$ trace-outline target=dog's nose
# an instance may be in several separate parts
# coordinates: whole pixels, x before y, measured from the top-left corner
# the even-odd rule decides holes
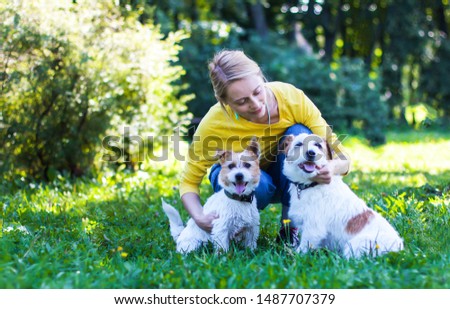
[[[235,176],[236,181],[242,181],[244,179],[244,175],[241,173],[237,173]]]
[[[306,153],[307,159],[309,160],[313,160],[315,158],[316,154],[317,153],[313,150],[308,150]]]

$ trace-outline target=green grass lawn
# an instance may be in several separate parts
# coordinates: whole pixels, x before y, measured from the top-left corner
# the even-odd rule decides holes
[[[60,176],[51,183],[45,184],[27,182],[23,179],[1,183],[0,254],[0,288],[450,288],[450,225],[449,202],[450,164],[450,133],[422,132],[388,134],[388,144],[372,149],[359,138],[347,138],[344,143],[352,155],[354,169],[345,179],[352,189],[372,207],[383,214],[396,228],[405,240],[406,250],[380,257],[345,260],[332,252],[320,251],[299,256],[290,247],[274,242],[279,229],[279,205],[271,205],[261,213],[261,235],[258,241],[258,247],[253,253],[235,245],[229,253],[216,256],[209,246],[186,256],[175,253],[175,245],[170,236],[167,220],[161,209],[160,200],[161,196],[182,210],[176,187],[180,165],[172,162],[145,172],[133,173],[101,173],[95,177],[72,180]],[[203,186],[203,200],[211,193],[206,181]],[[183,210],[183,218],[187,218],[187,213]]]

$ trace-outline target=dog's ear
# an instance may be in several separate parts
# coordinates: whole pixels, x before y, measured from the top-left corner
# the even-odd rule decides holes
[[[279,153],[283,153],[287,154],[288,151],[290,147],[292,142],[294,139],[294,135],[286,135],[283,140],[279,145],[278,151]]]
[[[228,156],[229,153],[230,155],[230,151],[224,150],[220,150],[219,148],[216,152],[215,157],[216,159],[221,161],[221,162],[225,161],[227,156]]]
[[[252,137],[249,144],[246,149],[247,150],[254,153],[256,156],[257,157],[259,158],[260,154],[260,146],[257,138],[256,137]]]

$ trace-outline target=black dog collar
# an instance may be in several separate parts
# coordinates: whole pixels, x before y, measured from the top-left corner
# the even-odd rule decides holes
[[[313,182],[309,184],[299,183],[292,183],[296,186],[297,190],[297,194],[299,199],[302,191],[315,186],[319,184],[317,182]]]
[[[252,202],[255,195],[255,194],[254,190],[251,194],[247,195],[239,195],[234,193],[234,194],[229,193],[228,191],[224,190],[226,196],[231,199],[243,202],[247,202],[251,203]]]

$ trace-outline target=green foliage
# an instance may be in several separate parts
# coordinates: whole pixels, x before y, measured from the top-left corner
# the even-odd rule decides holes
[[[145,136],[159,136],[170,133],[174,126],[182,126],[189,117],[186,113],[186,103],[191,97],[178,95],[184,85],[176,84],[183,72],[182,67],[174,65],[180,48],[179,42],[186,37],[182,32],[170,33],[164,38],[156,26],[140,24],[135,16],[122,17],[119,10],[108,1],[97,1],[92,4],[88,1],[67,2],[53,1],[25,1],[2,3],[2,56],[6,68],[2,75],[2,87],[0,124],[2,129],[0,168],[5,172],[49,178],[58,170],[65,170],[77,175],[84,173],[100,160],[99,155],[104,136],[124,136],[124,126],[132,127],[133,131]],[[124,156],[115,159],[133,161],[133,155],[141,149],[129,144],[130,148],[118,146]],[[129,153],[124,153],[123,147],[129,149]]]
[[[423,89],[425,103],[427,102],[436,109],[443,111],[443,115],[447,120],[450,116],[450,89],[448,86],[450,83],[450,77],[448,73],[450,70],[450,40],[438,40],[439,46],[433,55],[426,60],[428,60],[425,64],[421,75],[420,76],[421,89]]]
[[[367,71],[366,75],[371,74],[377,87],[371,90],[380,91],[384,99],[361,97],[360,106],[368,105],[364,118],[374,111],[376,128],[363,119],[349,120],[344,118],[341,122],[353,122],[356,131],[365,125],[375,132],[368,132],[368,138],[375,144],[383,142],[384,118],[378,116],[387,111],[388,121],[395,124],[405,124],[405,113],[409,113],[407,107],[423,104],[430,106],[445,119],[425,119],[423,125],[438,124],[448,122],[448,82],[450,17],[450,7],[447,0],[430,1],[408,0],[393,1],[389,0],[364,1],[358,0],[334,1],[250,1],[243,0],[223,1],[197,1],[185,0],[164,2],[153,0],[140,1],[122,0],[122,4],[142,13],[142,20],[153,20],[163,25],[165,31],[180,29],[192,29],[193,36],[183,43],[187,57],[183,61],[183,65],[193,77],[190,81],[190,92],[196,94],[196,99],[188,107],[197,117],[201,117],[214,100],[207,78],[206,61],[219,48],[240,48],[253,51],[252,55],[261,65],[268,64],[278,53],[291,56],[276,64],[280,71],[290,71],[290,66],[282,61],[290,63],[293,58],[304,62],[303,57],[297,57],[298,51],[287,52],[284,47],[294,45],[315,51],[326,62],[341,62],[342,58],[351,58],[357,63],[363,60]],[[235,36],[230,35],[230,40],[223,36],[218,40],[210,35],[206,29],[199,33],[195,28],[202,23],[217,33],[217,24],[239,28],[239,42],[236,46]],[[331,90],[327,82],[321,92],[326,93]],[[271,53],[273,46],[281,46],[277,52]],[[316,71],[311,80],[317,80],[319,75]],[[254,14],[254,8],[261,9],[259,14]],[[304,78],[293,82],[305,83]],[[369,80],[365,77],[361,87]],[[353,67],[350,61],[342,60]]]
[[[331,75],[335,83],[335,105],[331,105],[332,100],[328,101],[322,101],[320,106],[325,110],[337,129],[346,132],[352,133],[352,129],[357,132],[361,130],[365,137],[369,140],[372,145],[379,145],[385,143],[385,131],[387,123],[388,111],[386,103],[380,95],[380,79],[372,79],[362,60],[358,59],[341,58],[337,64],[337,68]]]
[[[176,188],[179,162],[164,169],[150,169],[146,172],[99,173],[90,178],[71,179],[60,175],[49,183],[30,182],[20,177],[9,182],[3,181],[0,186],[0,267],[0,288],[252,288],[449,288],[450,236],[449,174],[450,154],[441,150],[450,147],[449,133],[418,132],[388,134],[387,144],[376,148],[369,148],[365,140],[358,138],[347,139],[344,144],[352,154],[354,162],[353,172],[343,178],[359,196],[372,208],[376,209],[394,225],[405,240],[405,250],[380,257],[345,260],[333,252],[320,251],[302,255],[297,254],[290,248],[274,241],[279,229],[280,205],[271,205],[261,213],[261,233],[255,253],[236,245],[226,254],[215,256],[210,245],[185,257],[175,253],[175,245],[170,235],[167,219],[162,211],[160,201],[161,196],[180,209],[183,219],[187,219],[187,214],[182,208]],[[429,153],[436,153],[440,148],[441,162],[430,161]],[[202,199],[206,199],[211,191],[206,181],[202,187]]]
[[[182,42],[183,49],[180,53],[180,65],[186,70],[186,74],[182,77],[182,81],[190,86],[183,93],[194,93],[196,98],[188,103],[189,110],[195,117],[203,117],[211,106],[216,102],[209,77],[208,67],[207,66],[209,59],[213,57],[215,53],[225,48],[232,49],[240,49],[240,43],[239,39],[242,31],[237,25],[220,21],[204,21],[186,24],[185,31],[189,31],[190,38]]]

